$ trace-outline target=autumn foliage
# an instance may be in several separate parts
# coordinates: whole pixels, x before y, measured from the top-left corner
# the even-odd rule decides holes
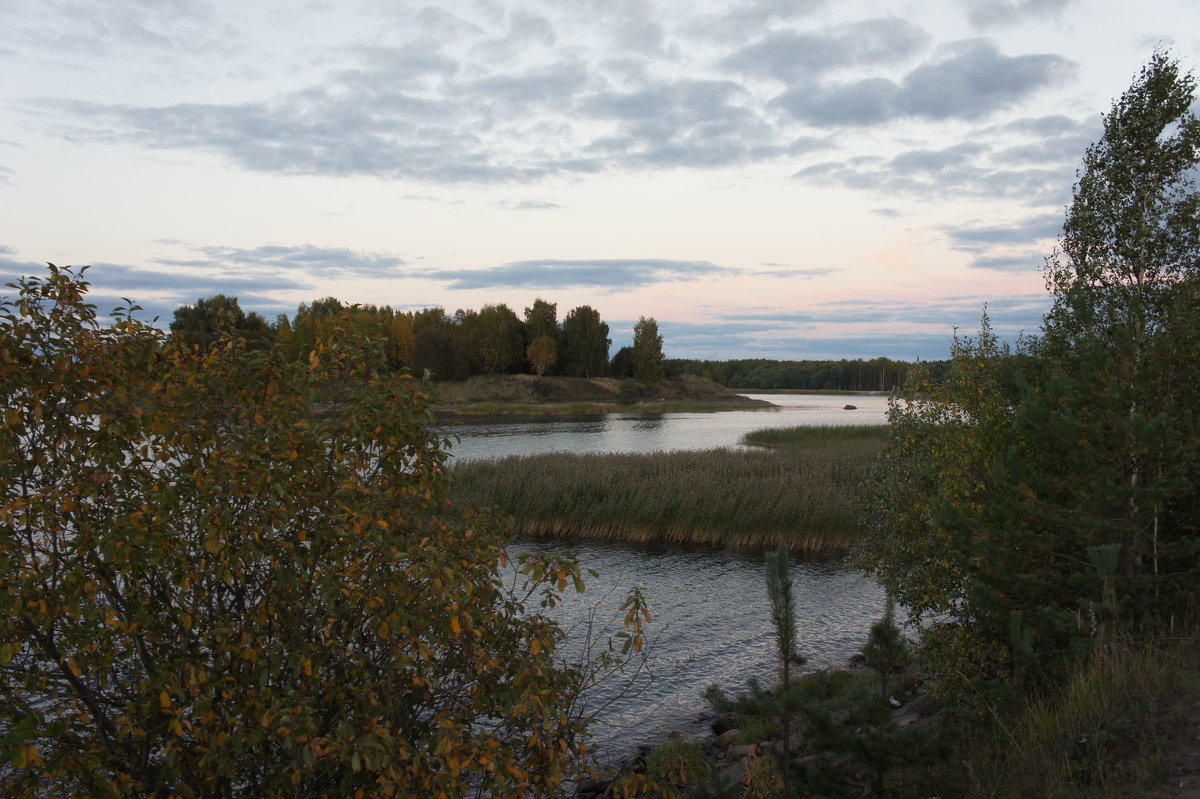
[[[451,507],[444,494],[445,445],[430,428],[429,398],[420,384],[392,376],[380,379],[363,365],[379,362],[364,350],[317,350],[301,365],[228,338],[200,351],[170,338],[119,308],[114,325],[101,325],[85,299],[83,271],[51,266],[47,276],[24,279],[0,308],[0,793],[73,796],[550,796],[587,747],[575,701],[589,674],[555,659],[561,631],[525,602],[551,601],[580,574],[570,558],[507,564],[505,542],[492,523]]]

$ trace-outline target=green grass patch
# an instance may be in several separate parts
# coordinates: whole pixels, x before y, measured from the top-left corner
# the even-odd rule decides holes
[[[849,445],[810,449],[800,454],[790,452],[717,450],[642,454],[585,455],[558,453],[456,463],[454,487],[457,500],[512,515],[518,534],[536,537],[560,537],[641,542],[672,542],[723,547],[765,547],[783,544],[799,551],[845,550],[858,541],[863,531],[855,504],[874,459],[851,441]]]

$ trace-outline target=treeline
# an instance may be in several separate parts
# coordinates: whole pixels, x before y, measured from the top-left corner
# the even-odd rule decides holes
[[[460,380],[471,376],[523,373],[580,377],[635,377],[650,384],[662,378],[662,340],[654,319],[642,317],[634,328],[634,346],[621,348],[610,362],[609,326],[595,309],[586,305],[573,308],[560,322],[556,304],[539,298],[519,316],[505,304],[486,305],[479,310],[457,310],[452,316],[442,307],[400,312],[385,305],[347,304],[331,297],[300,305],[291,320],[283,314],[270,324],[260,314],[243,312],[236,297],[217,295],[176,309],[170,329],[193,346],[204,350],[219,339],[232,335],[243,338],[253,347],[277,347],[289,360],[301,360],[335,341],[373,342],[384,365],[395,371],[406,369],[442,380]]]
[[[880,357],[867,361],[861,359],[784,361],[765,359],[738,359],[725,361],[670,359],[664,365],[668,374],[688,374],[706,377],[728,387],[744,389],[782,389],[860,391],[890,391],[903,385],[912,363]],[[948,372],[949,361],[937,361],[925,365],[936,382]]]

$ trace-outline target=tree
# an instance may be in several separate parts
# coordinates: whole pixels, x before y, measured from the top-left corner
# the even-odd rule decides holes
[[[302,365],[231,339],[200,352],[132,318],[136,307],[117,309],[112,327],[98,324],[80,271],[51,266],[47,277],[22,279],[15,299],[0,298],[0,742],[8,760],[0,770],[0,792],[9,795],[319,796],[418,795],[556,796],[573,759],[583,753],[585,725],[575,702],[590,668],[558,664],[554,647],[563,633],[530,603],[553,604],[581,571],[572,557],[534,557],[505,579],[506,542],[489,519],[449,505],[445,461],[424,385],[376,372],[377,359],[356,347],[319,346]],[[331,380],[342,390],[321,408],[311,400]],[[640,649],[640,626],[625,639]]]
[[[272,331],[264,318],[256,313],[246,314],[240,307],[237,298],[218,294],[211,297],[199,299],[194,305],[179,306],[174,312],[170,330],[184,339],[189,345],[205,349],[220,339],[232,337],[243,337],[252,347],[265,348],[272,342]]]
[[[634,327],[633,352],[633,365],[634,377],[646,385],[653,385],[661,381],[663,374],[663,366],[662,337],[659,333],[657,324],[653,317],[641,317]]]
[[[463,324],[464,333],[470,341],[478,373],[490,375],[507,373],[516,369],[521,365],[525,352],[522,323],[507,305],[484,305],[476,315],[459,311],[460,318],[471,321]]]
[[[1122,502],[1121,565],[1123,576],[1131,579],[1144,569],[1157,570],[1164,533],[1162,514],[1173,490],[1162,482],[1189,460],[1186,441],[1199,409],[1188,378],[1180,379],[1200,362],[1188,332],[1197,324],[1195,285],[1200,276],[1200,196],[1194,181],[1200,158],[1200,121],[1193,112],[1196,79],[1179,71],[1178,64],[1162,51],[1157,52],[1105,118],[1102,137],[1087,149],[1061,237],[1062,256],[1049,259],[1045,276],[1055,301],[1046,323],[1046,353],[1064,379],[1076,379],[1075,391],[1097,401],[1102,393],[1112,415],[1106,437],[1115,445],[1108,452],[1119,463],[1120,481],[1114,487]]]
[[[789,799],[792,795],[791,754],[791,724],[797,709],[793,701],[792,666],[804,665],[805,659],[797,652],[797,627],[794,595],[787,547],[781,546],[774,554],[767,557],[766,581],[772,624],[775,631],[779,663],[780,705],[779,709],[782,729],[782,753],[781,766],[784,798]]]
[[[557,339],[559,332],[557,317],[557,305],[537,297],[531,307],[524,308],[524,318],[526,338],[530,343],[542,337],[547,336]]]
[[[532,340],[527,349],[527,357],[534,371],[538,376],[542,376],[553,369],[557,359],[557,345],[555,336],[544,335]]]
[[[633,348],[629,346],[625,346],[620,348],[613,357],[609,365],[609,376],[614,378],[623,379],[631,379],[634,377],[633,366]]]
[[[1200,156],[1200,124],[1191,112],[1195,84],[1165,55],[1158,52],[1105,118],[1104,134],[1086,153],[1057,254],[1048,260],[1046,278],[1054,300],[1040,340],[1027,342],[1014,357],[998,346],[985,320],[979,339],[956,342],[949,379],[939,387],[915,382],[891,410],[894,432],[879,490],[871,568],[915,617],[953,619],[928,630],[924,661],[947,683],[967,679],[959,697],[988,697],[980,688],[1033,679],[1055,679],[1079,655],[1104,640],[1114,624],[1167,612],[1196,593],[1199,495],[1196,447],[1200,401],[1190,378],[1200,361],[1196,324],[1200,317],[1200,200],[1192,182]]]
[[[573,309],[563,320],[561,337],[560,360],[564,373],[570,376],[598,377],[603,375],[607,366],[609,349],[612,340],[608,338],[609,328],[595,309],[585,305]]]
[[[438,380],[463,380],[469,375],[468,345],[461,329],[446,313],[444,309],[439,307],[416,312],[412,320],[413,336],[413,369],[418,375],[427,373]]]

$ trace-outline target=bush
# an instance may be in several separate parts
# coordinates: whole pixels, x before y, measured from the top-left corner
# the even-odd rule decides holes
[[[321,350],[301,367],[228,338],[199,353],[131,317],[136,307],[117,310],[115,323],[104,327],[84,299],[83,271],[51,266],[48,276],[13,283],[17,298],[0,298],[0,735],[0,793],[7,795],[337,796],[352,795],[553,795],[584,746],[585,722],[571,708],[589,672],[555,665],[560,629],[522,603],[533,598],[551,604],[580,571],[571,558],[524,562],[517,580],[501,580],[506,543],[492,523],[452,507],[445,497],[445,445],[430,430],[429,397],[419,383],[371,374],[368,352]]]

